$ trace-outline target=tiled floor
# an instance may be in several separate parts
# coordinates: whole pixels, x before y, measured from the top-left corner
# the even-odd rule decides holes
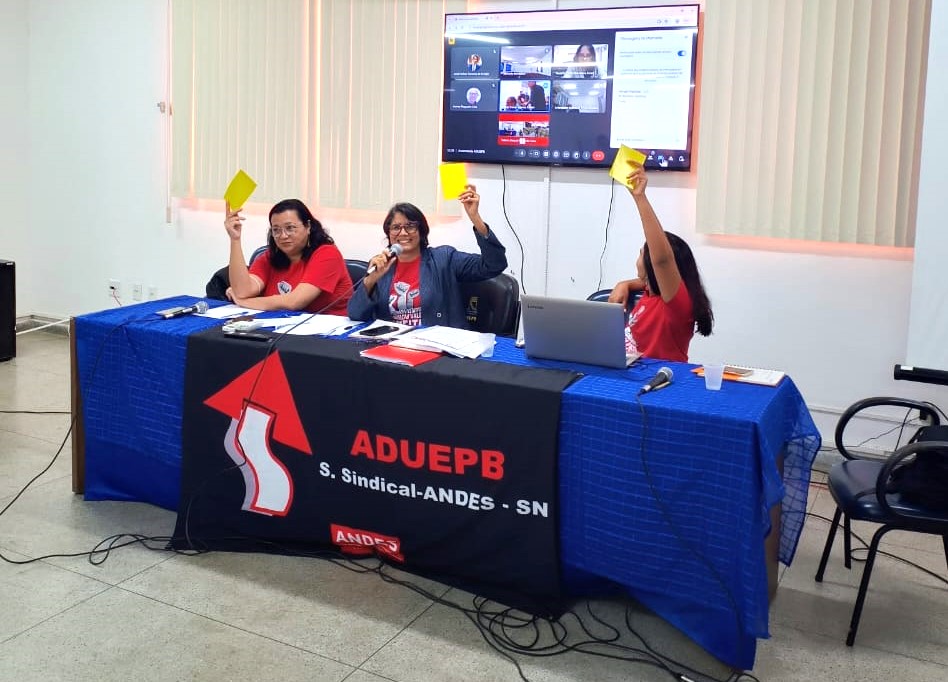
[[[178,556],[134,546],[116,551],[99,567],[81,558],[53,558],[22,565],[0,562],[0,680],[221,680],[254,679],[366,682],[518,681],[515,666],[488,648],[472,624],[461,614],[402,587],[322,561],[278,556],[214,553],[197,557]],[[850,573],[841,566],[841,544],[834,553],[822,586],[812,580],[828,524],[808,518],[794,565],[784,570],[771,614],[772,639],[760,642],[754,675],[761,680],[877,680],[928,681],[948,679],[948,590],[945,585],[902,563],[883,557],[878,562],[855,648],[846,648],[844,641],[861,567]],[[49,471],[0,517],[0,552],[9,559],[22,560],[52,553],[86,552],[109,535],[124,532],[166,536],[173,528],[174,514],[142,503],[85,502],[72,494],[69,443]],[[68,410],[68,340],[43,331],[19,336],[17,359],[0,364],[0,410]],[[0,508],[7,505],[20,488],[47,466],[68,431],[67,415],[0,415]],[[657,669],[576,653],[546,658],[519,658],[527,678],[536,682],[662,680],[672,679]],[[632,617],[636,628],[660,651],[722,680],[728,671],[666,623],[637,607]],[[893,533],[885,548],[946,576],[945,558],[939,539]],[[834,505],[825,490],[817,483],[810,490],[811,510],[830,517]],[[448,601],[471,604],[468,594],[405,575]],[[597,612],[622,620],[623,604],[596,603]],[[871,532],[858,523],[855,530],[868,538]]]

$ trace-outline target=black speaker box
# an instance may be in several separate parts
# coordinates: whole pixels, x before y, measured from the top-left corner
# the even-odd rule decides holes
[[[15,280],[15,263],[11,261],[0,260],[0,361],[6,361],[16,356],[16,340],[15,333],[16,311]]]

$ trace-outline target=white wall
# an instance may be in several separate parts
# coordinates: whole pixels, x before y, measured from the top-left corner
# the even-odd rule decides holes
[[[30,0],[29,134],[30,148],[29,195],[32,205],[48,207],[42,220],[44,230],[32,241],[24,265],[26,312],[55,316],[68,315],[110,306],[106,282],[113,277],[123,282],[122,303],[131,299],[131,281],[157,285],[166,294],[183,289],[193,290],[207,259],[200,256],[201,238],[165,224],[165,196],[164,119],[155,105],[164,98],[167,57],[167,4],[165,0]]]
[[[107,279],[121,279],[124,303],[130,302],[132,282],[158,286],[160,295],[201,294],[211,273],[226,262],[227,242],[218,213],[176,207],[171,225],[165,223],[163,120],[154,104],[165,98],[166,0],[24,0],[11,6],[29,6],[29,40],[26,58],[22,39],[10,46],[20,64],[29,63],[29,201],[50,210],[29,211],[29,242],[14,247],[20,278],[20,314],[63,316],[110,307]],[[941,389],[892,381],[892,366],[905,358],[912,265],[909,252],[791,245],[768,251],[735,240],[709,239],[694,232],[694,174],[653,173],[649,193],[663,224],[692,243],[713,303],[718,326],[710,339],[696,338],[691,360],[717,359],[787,370],[801,389],[825,435],[830,435],[836,413],[858,398],[883,394],[938,398]],[[524,288],[529,292],[583,298],[599,286],[599,269],[611,188],[606,173],[572,169],[506,168],[507,215],[525,246]],[[603,287],[631,275],[642,238],[628,195],[617,187],[602,279]],[[482,194],[482,213],[507,246],[512,269],[520,277],[520,251],[500,207],[504,187],[499,166],[472,166],[470,172]],[[346,256],[366,258],[381,248],[380,222],[353,219],[317,210]],[[434,227],[431,242],[474,248],[468,225],[461,223]],[[251,215],[246,230],[265,239],[266,215]],[[18,77],[3,73],[4,89],[17,92]],[[554,2],[517,2],[513,6],[550,8]],[[22,128],[22,117],[15,116],[3,125]],[[10,164],[3,159],[0,172],[10,175]],[[3,24],[2,35],[21,33]],[[0,247],[6,248],[9,230],[4,229]],[[602,6],[597,0],[568,4]]]
[[[16,261],[18,269],[18,286],[20,290],[17,303],[17,314],[21,315],[31,310],[25,299],[27,287],[23,285],[23,266],[28,240],[38,227],[34,222],[37,213],[27,209],[28,184],[27,169],[29,147],[27,137],[28,79],[28,0],[3,0],[0,4],[0,88],[3,104],[0,108],[0,204],[3,208],[4,224],[0,229],[0,259]]]

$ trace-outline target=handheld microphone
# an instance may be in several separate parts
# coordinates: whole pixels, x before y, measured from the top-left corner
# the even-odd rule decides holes
[[[668,367],[662,367],[650,381],[639,390],[639,395],[662,388],[667,385],[670,384],[673,378],[673,371]]]
[[[402,253],[403,249],[401,245],[396,243],[392,243],[385,251],[389,260],[396,257]],[[366,275],[373,274],[377,269],[375,265],[371,265],[366,271]]]
[[[196,313],[200,314],[206,312],[208,309],[208,304],[204,301],[199,301],[191,306],[184,307],[163,311],[156,313],[164,319],[170,319],[181,316]]]

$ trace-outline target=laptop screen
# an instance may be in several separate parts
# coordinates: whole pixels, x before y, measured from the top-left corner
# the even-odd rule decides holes
[[[619,304],[537,296],[523,295],[521,299],[521,331],[527,356],[537,358],[575,362],[617,368],[627,367],[635,358],[627,358],[625,346],[625,316],[623,307]]]

